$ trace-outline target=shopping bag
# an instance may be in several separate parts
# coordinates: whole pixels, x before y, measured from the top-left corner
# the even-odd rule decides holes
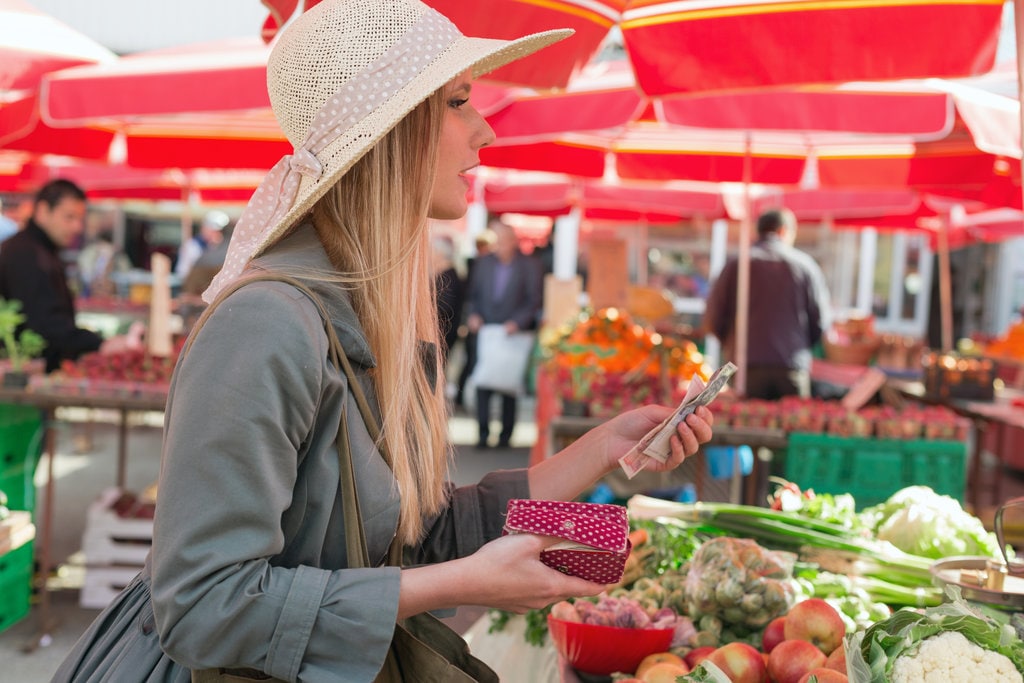
[[[621,580],[631,547],[627,511],[623,506],[610,504],[522,499],[512,499],[508,504],[503,534],[532,533],[566,539],[545,549],[539,556],[542,562],[564,573],[599,583],[614,584]]]
[[[477,334],[477,361],[469,381],[474,387],[488,389],[508,394],[520,394],[524,392],[526,374],[535,341],[534,334],[527,332],[508,333],[502,324],[486,324],[481,327]]]

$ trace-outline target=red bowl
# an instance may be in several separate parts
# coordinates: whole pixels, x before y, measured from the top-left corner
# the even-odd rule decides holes
[[[633,673],[647,655],[668,650],[673,637],[674,629],[652,629],[622,628],[559,620],[548,615],[549,632],[559,654],[567,660],[573,668],[584,673],[599,675],[609,675],[616,672]]]

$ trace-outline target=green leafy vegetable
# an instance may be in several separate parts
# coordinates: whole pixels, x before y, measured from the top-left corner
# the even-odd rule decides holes
[[[676,679],[679,681],[690,683],[731,683],[730,679],[720,668],[710,661],[704,660],[688,674]]]
[[[860,514],[865,523],[881,540],[888,541],[904,552],[933,559],[964,555],[981,555],[994,558],[1001,557],[995,535],[987,531],[979,519],[964,510],[955,498],[935,493],[931,488],[924,486],[914,486],[901,489],[883,503],[865,510]]]
[[[1019,671],[1024,671],[1024,645],[1010,625],[998,623],[974,610],[961,598],[959,588],[949,585],[947,592],[950,602],[920,611],[901,609],[888,618],[873,625],[864,631],[847,636],[846,647],[851,682],[864,683],[886,683],[892,680],[892,673],[896,660],[904,655],[911,656],[924,639],[946,632],[955,631],[960,633],[969,641],[980,647],[1006,656]]]

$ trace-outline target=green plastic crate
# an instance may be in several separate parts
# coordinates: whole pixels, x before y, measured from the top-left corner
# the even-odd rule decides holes
[[[963,503],[965,498],[967,443],[960,441],[901,440],[846,437],[805,433],[789,434],[787,450],[784,459],[783,476],[803,488],[812,488],[815,492],[832,494],[849,493],[854,496],[858,510],[883,502],[901,488],[914,485],[929,486],[938,493],[951,496]]]
[[[34,543],[31,541],[0,556],[0,633],[26,616],[30,610],[32,587],[33,561],[33,551]]]
[[[34,511],[35,499],[34,472],[40,455],[43,429],[41,411],[26,405],[0,404],[0,489],[8,496],[8,508],[13,509]]]

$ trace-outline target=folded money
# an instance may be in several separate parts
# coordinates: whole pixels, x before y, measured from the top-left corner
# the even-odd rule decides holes
[[[675,432],[677,425],[699,406],[708,405],[714,400],[737,370],[735,364],[728,362],[713,373],[706,385],[697,375],[692,379],[686,395],[674,411],[660,424],[643,437],[619,462],[627,476],[631,479],[648,465],[652,459],[664,463],[671,454],[670,439]]]

